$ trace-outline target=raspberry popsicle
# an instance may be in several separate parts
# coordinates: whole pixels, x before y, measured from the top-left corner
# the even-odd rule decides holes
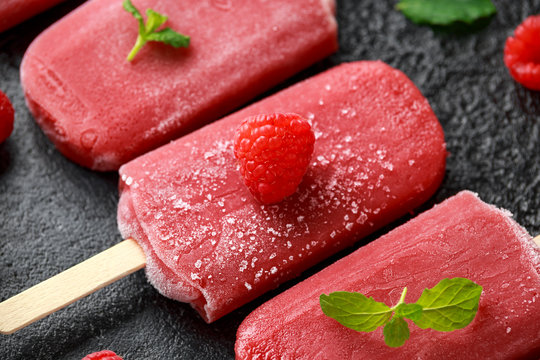
[[[191,37],[190,47],[178,49],[159,43],[148,43],[131,63],[125,60],[138,35],[138,22],[123,9],[121,0],[91,0],[43,32],[30,46],[21,64],[21,78],[28,105],[39,125],[60,151],[73,161],[96,170],[116,170],[122,164],[219,117],[302,69],[337,50],[337,26],[334,19],[334,0],[207,0],[163,1],[135,0],[133,4],[143,11],[150,8],[169,17],[166,26]]]
[[[237,359],[275,358],[314,359],[507,359],[525,358],[538,359],[540,355],[540,249],[533,243],[530,235],[509,217],[509,213],[484,203],[473,194],[466,191],[460,193],[325,269],[264,304],[247,317],[238,329],[236,347]],[[388,304],[397,304],[402,288],[408,287],[408,298],[417,299],[424,288],[432,287],[442,278],[465,277],[484,287],[478,312],[472,323],[463,329],[448,333],[420,329],[412,324],[410,338],[400,349],[385,346],[381,329],[368,333],[357,332],[324,315],[319,304],[319,295],[337,291],[355,291]]]
[[[2,0],[0,3],[0,33],[12,27],[37,14],[50,8],[65,0]]]
[[[192,304],[207,322],[211,322],[298,274],[325,258],[422,204],[435,192],[444,175],[446,153],[442,129],[427,101],[404,74],[380,62],[355,62],[342,65],[291,87],[129,163],[121,167],[121,194],[118,213],[119,227],[124,238],[134,238],[145,251],[147,258],[146,272],[150,282],[165,296]],[[237,127],[248,116],[275,112],[294,112],[310,120],[316,137],[312,161],[296,193],[275,205],[260,205],[242,182],[233,153],[233,143]]]

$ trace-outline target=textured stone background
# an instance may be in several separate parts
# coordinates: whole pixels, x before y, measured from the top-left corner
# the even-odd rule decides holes
[[[414,25],[392,8],[396,1],[366,0],[338,0],[338,17],[340,29],[340,49],[337,54],[297,76],[288,84],[342,62],[361,59],[381,59],[405,72],[428,98],[444,128],[450,154],[445,182],[426,208],[464,189],[476,190],[484,200],[509,209],[518,221],[533,234],[540,234],[540,94],[526,90],[512,80],[503,65],[502,54],[505,39],[526,16],[540,12],[540,0],[514,1],[495,1],[498,13],[488,26],[472,34],[457,35]],[[58,153],[36,125],[26,108],[20,86],[18,69],[25,49],[37,34],[82,1],[74,0],[57,7],[11,30],[0,35],[0,89],[10,97],[16,109],[15,131],[8,141],[0,146],[0,301],[5,299],[107,248],[120,240],[116,225],[117,175],[95,173],[71,163]],[[0,359],[79,359],[91,352],[108,348],[129,359],[233,359],[235,332],[242,319],[255,307],[292,284],[288,284],[210,325],[205,324],[189,306],[162,297],[145,281],[144,272],[140,271],[13,335],[0,337]],[[350,249],[305,274],[309,275],[347,253]],[[374,239],[387,229],[360,243]]]

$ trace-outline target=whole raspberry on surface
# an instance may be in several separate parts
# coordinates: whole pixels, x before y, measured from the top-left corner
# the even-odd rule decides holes
[[[120,356],[116,355],[113,351],[107,350],[101,350],[103,351],[96,352],[88,355],[83,358],[82,360],[123,360]]]
[[[234,153],[240,164],[240,171],[249,190],[258,201],[264,204],[275,203],[294,193],[307,169],[312,155],[315,137],[308,121],[295,113],[260,115],[249,117],[243,121],[236,134],[234,145]]]
[[[508,37],[506,41],[504,52],[504,61],[509,70],[512,77],[524,86],[533,90],[540,90],[540,15],[535,15],[528,18],[516,28],[513,37]]]
[[[4,93],[0,91],[0,143],[4,142],[10,135],[12,133],[14,120],[14,110],[12,104]]]

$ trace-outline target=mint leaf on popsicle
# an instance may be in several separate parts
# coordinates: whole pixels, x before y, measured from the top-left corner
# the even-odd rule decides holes
[[[482,292],[482,287],[467,279],[463,278],[455,278],[451,279],[444,279],[431,289],[425,289],[416,303],[423,308],[421,318],[414,321],[417,326],[423,329],[430,328],[439,331],[451,331],[462,328],[468,325],[474,318],[478,309],[479,299]]]
[[[177,48],[181,47],[185,47],[189,46],[189,37],[181,36],[177,36],[181,34],[179,34],[173,30],[169,28],[162,29],[163,30],[149,34],[146,39],[149,41],[158,41]]]
[[[403,345],[409,339],[410,335],[410,331],[407,322],[401,317],[395,316],[384,326],[383,331],[385,342],[389,347],[399,347]]]
[[[357,292],[333,292],[328,295],[322,294],[320,298],[320,306],[325,315],[334,319],[343,325],[354,330],[365,332],[375,331],[379,326],[384,326],[383,332],[385,343],[391,347],[400,347],[409,339],[410,333],[408,325],[404,318],[410,319],[418,326],[423,329],[430,328],[439,331],[453,331],[467,326],[474,318],[477,312],[482,290],[481,286],[465,278],[442,279],[433,289],[425,289],[416,303],[405,303],[407,288],[404,288],[399,302],[393,308]]]
[[[183,47],[188,47],[190,42],[190,37],[179,33],[169,28],[158,31],[156,30],[168,20],[167,16],[161,14],[151,9],[146,9],[147,19],[145,24],[143,17],[136,7],[132,4],[130,0],[124,0],[123,7],[126,11],[132,14],[138,22],[139,26],[139,33],[136,42],[134,46],[128,55],[127,60],[131,61],[142,47],[149,41],[155,41],[164,43],[172,46],[176,48]]]
[[[402,303],[397,306],[396,306],[394,310],[396,316],[407,318],[413,320],[419,320],[422,316],[423,310],[422,306],[412,303],[414,304],[408,304]]]
[[[372,297],[368,298],[362,294],[350,292],[333,292],[328,295],[322,294],[320,297],[321,308],[326,315],[336,320],[341,324],[357,331],[370,332],[387,323],[392,314],[392,309],[383,303],[377,302]]]

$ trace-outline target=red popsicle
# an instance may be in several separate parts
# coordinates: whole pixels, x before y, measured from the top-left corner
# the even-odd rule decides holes
[[[334,0],[204,0],[166,1],[134,0],[134,5],[142,11],[150,8],[169,17],[165,25],[192,38],[189,47],[177,49],[160,43],[148,43],[131,62],[125,61],[138,35],[138,22],[123,9],[121,0],[90,0],[44,32],[29,46],[21,66],[21,79],[28,105],[37,122],[62,153],[73,161],[96,170],[114,170],[131,159],[216,119],[302,69],[337,50],[337,26],[334,19]]]
[[[2,0],[0,3],[0,32],[4,31],[43,11],[44,11],[65,0]]]
[[[129,163],[121,168],[121,195],[118,214],[119,226],[124,238],[135,238],[147,255],[146,273],[151,283],[166,296],[192,304],[209,323],[287,280],[332,254],[417,207],[429,198],[438,187],[444,175],[446,153],[442,129],[427,101],[404,74],[380,62],[357,62],[341,65],[296,85]],[[277,205],[260,206],[243,183],[232,148],[237,127],[247,116],[276,112],[294,112],[311,121],[316,138],[312,161],[297,192]]]
[[[236,348],[237,359],[490,359],[539,359],[540,353],[540,248],[533,243],[530,235],[511,218],[509,213],[484,203],[470,192],[462,192],[325,269],[264,304],[247,317],[238,329]],[[410,324],[410,338],[401,348],[391,348],[385,345],[381,329],[368,333],[359,332],[345,327],[323,314],[319,304],[319,295],[337,291],[355,291],[388,304],[396,304],[404,287],[408,288],[407,298],[418,299],[423,289],[434,287],[442,278],[465,277],[484,287],[478,311],[472,323],[463,329],[447,333],[420,329]]]

